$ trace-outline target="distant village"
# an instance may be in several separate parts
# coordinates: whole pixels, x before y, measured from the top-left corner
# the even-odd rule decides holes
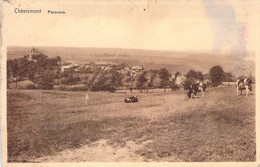
[[[34,48],[32,48],[29,54],[17,59],[7,60],[7,77],[8,81],[7,86],[10,89],[46,89],[69,90],[75,91],[80,90],[105,91],[114,91],[120,89],[129,89],[131,92],[134,88],[143,91],[149,91],[149,89],[154,89],[159,88],[164,89],[177,90],[181,88],[187,88],[191,82],[203,81],[205,83],[210,87],[212,83],[209,74],[203,74],[198,71],[190,70],[185,76],[179,72],[173,73],[173,74],[164,68],[160,69],[152,69],[146,70],[143,65],[123,64],[108,62],[98,62],[90,61],[79,64],[63,62],[59,56],[51,58]],[[228,74],[228,81],[233,81],[234,77],[230,74]]]

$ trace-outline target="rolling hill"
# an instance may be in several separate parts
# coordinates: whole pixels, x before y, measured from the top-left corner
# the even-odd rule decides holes
[[[230,55],[205,53],[191,52],[160,51],[156,50],[146,50],[130,49],[108,48],[86,48],[64,47],[35,47],[40,51],[51,57],[60,56],[63,62],[77,63],[82,65],[92,60],[96,62],[119,63],[123,63],[137,65],[143,65],[147,69],[152,69],[167,68],[172,74],[178,71],[185,74],[191,69],[196,71],[200,71],[205,74],[209,71],[211,67],[215,65],[219,65],[223,67],[224,71],[229,72],[237,76],[240,75],[250,75],[250,71],[254,77],[255,69],[255,64],[253,60],[244,59],[245,55],[237,54]],[[7,52],[7,59],[12,59],[22,57],[25,55],[29,54],[31,47],[8,47]],[[248,54],[253,55],[253,52]]]

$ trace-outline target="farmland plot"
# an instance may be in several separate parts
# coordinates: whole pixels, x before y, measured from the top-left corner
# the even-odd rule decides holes
[[[124,98],[133,94],[125,93],[90,92],[88,104],[85,99],[86,92],[53,91],[41,90],[8,90],[7,95],[8,104],[7,114],[8,162],[51,162],[116,161],[186,161],[190,162],[217,161],[256,161],[255,130],[255,96],[253,91],[250,96],[236,96],[236,90],[232,85],[227,87],[211,88],[206,92],[205,98],[188,99],[184,90],[172,92],[155,91],[150,93],[134,93],[139,99],[139,103],[124,103]]]

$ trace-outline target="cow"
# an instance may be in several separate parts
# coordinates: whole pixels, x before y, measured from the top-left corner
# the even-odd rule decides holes
[[[252,80],[247,78],[246,79],[242,79],[238,80],[237,81],[235,85],[237,90],[237,96],[239,96],[239,90],[240,92],[241,97],[242,95],[242,90],[246,90],[246,97],[249,93],[249,91],[252,91]]]
[[[133,97],[129,97],[125,98],[124,102],[127,103],[131,103],[138,102],[138,100],[137,96],[131,96]]]
[[[205,92],[206,88],[206,84],[202,83],[197,83],[195,84],[191,84],[189,90],[189,92],[187,94],[189,98],[192,98],[192,94],[196,97],[197,92],[202,92],[202,97],[204,97]]]

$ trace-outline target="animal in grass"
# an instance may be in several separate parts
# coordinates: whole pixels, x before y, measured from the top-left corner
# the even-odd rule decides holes
[[[202,97],[204,97],[206,88],[206,84],[202,83],[193,83],[195,84],[191,84],[189,90],[189,92],[187,94],[189,98],[192,98],[192,95],[194,95],[195,99],[198,92],[202,92]]]
[[[235,85],[237,90],[237,96],[239,96],[239,90],[240,92],[241,97],[242,95],[242,91],[245,90],[246,90],[246,97],[249,93],[249,91],[252,91],[252,80],[247,78],[245,79],[241,79],[237,81]]]
[[[138,102],[138,100],[137,96],[133,96],[125,98],[124,102],[127,103],[131,103]]]

